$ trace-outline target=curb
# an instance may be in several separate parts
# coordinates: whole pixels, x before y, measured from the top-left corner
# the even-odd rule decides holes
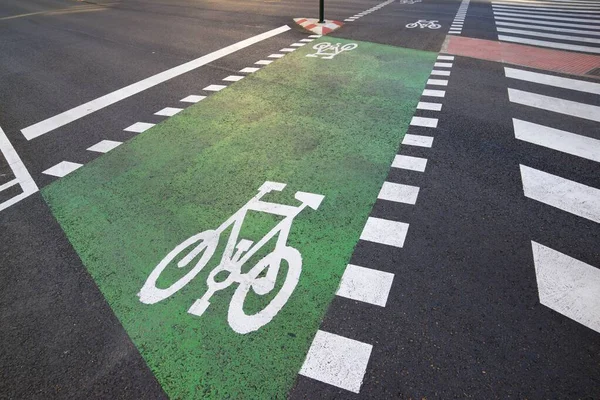
[[[321,35],[326,35],[338,29],[344,25],[343,22],[332,20],[325,20],[325,23],[319,23],[317,18],[294,18],[294,22],[301,26],[303,28],[313,33]]]

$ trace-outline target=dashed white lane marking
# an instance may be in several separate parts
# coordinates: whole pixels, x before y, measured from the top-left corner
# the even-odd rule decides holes
[[[102,141],[88,148],[87,150],[90,151],[102,153],[106,153],[122,144],[122,142],[107,140],[102,140]]]
[[[223,79],[223,81],[236,82],[244,78],[245,76],[234,75],[230,75]]]
[[[4,131],[0,127],[0,151],[3,155],[12,171],[23,192],[1,203],[0,204],[0,211],[1,211],[11,206],[37,192],[38,188],[18,154],[10,142]]]
[[[181,102],[196,103],[206,98],[206,96],[194,95],[190,95],[180,100]]]
[[[255,63],[255,64],[260,65],[267,65],[273,62],[273,60],[260,60],[256,62]]]
[[[380,191],[378,195],[378,199],[381,199],[396,202],[415,205],[417,199],[419,191],[419,187],[408,185],[389,182],[384,182]]]
[[[600,107],[563,99],[509,88],[508,90],[509,100],[516,103],[572,116],[600,122]]]
[[[505,26],[521,28],[533,28],[537,30],[546,30],[551,31],[571,33],[582,34],[590,36],[600,36],[600,31],[590,31],[577,29],[561,28],[553,26],[533,25],[529,24],[525,24],[506,22],[501,21],[497,20],[496,23],[497,26]]]
[[[448,84],[448,80],[436,79],[428,79],[427,84],[428,85],[447,86]]]
[[[573,41],[596,44],[600,44],[600,39],[594,38],[583,38],[585,37],[558,34],[539,32],[527,30],[508,28],[497,27],[497,31],[502,33],[517,34],[546,38]]]
[[[572,319],[593,330],[600,333],[600,269],[592,266],[555,250],[532,241],[532,246],[539,298],[541,304]]]
[[[454,56],[440,55],[436,58],[439,60],[447,60],[452,61],[454,60]]]
[[[402,144],[428,148],[432,147],[433,139],[435,138],[427,136],[419,135],[406,134],[402,142]]]
[[[336,295],[354,300],[385,307],[394,278],[394,274],[350,264],[348,264],[343,275]]]
[[[600,84],[596,83],[561,77],[523,70],[505,67],[505,76],[509,78],[527,81],[555,87],[562,88],[600,95]]]
[[[583,184],[522,165],[520,165],[521,174],[525,196],[532,199],[560,209],[598,223],[600,223],[600,190]]]
[[[298,42],[303,42],[308,43],[314,41],[314,39],[310,38],[306,38],[302,39]]]
[[[419,102],[417,106],[417,109],[426,110],[441,111],[442,107],[442,103],[423,102]]]
[[[600,162],[600,140],[549,127],[513,118],[513,123],[515,135],[517,139],[587,159],[598,162]]]
[[[183,109],[181,108],[167,107],[155,113],[154,115],[162,116],[166,116],[169,117],[174,115],[182,111]]]
[[[505,17],[495,16],[495,20],[511,21],[516,22],[523,22],[532,24],[537,23],[535,25],[536,29],[539,23],[543,24],[548,22],[540,21],[532,21],[528,19],[520,18]],[[596,29],[599,27],[596,25],[587,25],[581,24],[567,23],[553,22],[552,25],[555,26],[571,27],[585,29]]]
[[[443,90],[437,90],[425,89],[422,94],[423,96],[438,97],[444,97],[445,95],[445,91]]]
[[[323,36],[321,35],[316,34],[312,35],[309,35],[308,38],[319,38]]]
[[[409,227],[409,224],[395,221],[377,218],[373,217],[369,217],[361,234],[360,239],[363,240],[377,243],[397,247],[403,247]]]
[[[404,169],[413,171],[424,172],[426,168],[427,163],[427,159],[423,158],[410,156],[400,155],[396,155],[393,161],[391,166],[394,168]]]
[[[291,29],[289,26],[285,25],[241,41],[183,64],[140,81],[81,105],[25,128],[21,131],[27,140],[33,139],[115,103],[183,74],[191,71],[230,54],[264,40],[280,34]]]
[[[267,57],[272,58],[281,58],[285,56],[285,54],[277,53],[275,54],[271,54]]]
[[[438,119],[436,118],[421,117],[413,116],[409,125],[414,126],[427,127],[432,128],[436,128],[438,123]]]
[[[292,52],[296,50],[296,48],[284,48],[279,50],[281,52]]]
[[[141,133],[149,129],[155,125],[156,124],[141,122],[136,122],[136,123],[124,129],[124,131],[139,133]]]
[[[291,47],[300,47],[305,45],[307,43],[294,43],[289,46]]]
[[[530,18],[534,21],[537,19],[552,21],[567,21],[571,22],[594,23],[600,23],[600,20],[576,18],[562,17],[543,15],[531,15],[526,13],[520,12],[493,11],[494,15],[507,16],[513,16],[517,17]]]
[[[434,65],[434,67],[443,68],[451,68],[453,65],[453,63],[441,62],[435,62]]]
[[[528,39],[519,37],[515,37],[503,35],[498,35],[498,40],[503,41],[525,44],[544,47],[556,48],[560,49],[584,52],[600,54],[600,48],[597,48],[588,46],[572,45],[563,43],[546,41],[533,39]]]
[[[212,84],[204,88],[203,89],[203,90],[208,91],[219,91],[227,87],[228,86],[222,85]]]
[[[450,76],[451,72],[451,71],[436,70],[432,70],[431,75],[442,76]]]
[[[372,349],[372,345],[343,337],[320,330],[316,334],[303,365],[299,373],[305,376],[355,393],[359,393]]]
[[[67,161],[63,161],[58,164],[42,172],[44,174],[53,176],[58,177],[63,177],[81,167],[83,165],[81,164]]]
[[[260,70],[260,68],[252,67],[246,67],[241,70],[238,72],[245,73],[253,73],[259,70]]]

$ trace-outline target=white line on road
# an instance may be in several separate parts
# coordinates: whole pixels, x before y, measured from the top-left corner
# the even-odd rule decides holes
[[[600,107],[582,103],[562,99],[509,88],[508,90],[509,100],[516,103],[550,111],[594,121],[600,122]]]
[[[255,64],[260,65],[267,65],[273,62],[273,60],[260,60],[256,62],[255,63]]]
[[[529,71],[505,67],[505,76],[508,78],[516,79],[557,87],[600,95],[600,84],[596,83],[550,75]]]
[[[264,40],[280,34],[291,29],[289,26],[285,25],[241,41],[183,64],[160,73],[125,87],[47,119],[25,128],[21,131],[27,140],[33,139],[81,118],[115,103],[173,78],[198,68],[216,60]]]
[[[223,81],[235,82],[239,81],[245,77],[245,76],[234,75],[230,75],[223,79]]]
[[[281,52],[292,52],[298,49],[294,48],[284,48],[279,50]]]
[[[72,172],[76,170],[82,166],[82,164],[67,161],[63,161],[58,164],[42,172],[44,174],[57,177],[63,177]]]
[[[592,24],[596,23],[600,23],[600,20],[584,19],[580,18],[558,17],[554,16],[536,15],[531,15],[523,13],[513,12],[509,12],[493,11],[494,15],[503,16],[509,16],[529,18],[534,19],[538,19],[552,21],[566,21],[573,22],[592,23]],[[597,27],[600,28],[600,26]]]
[[[282,58],[286,55],[285,54],[277,53],[275,54],[271,54],[267,57],[272,58]]]
[[[548,26],[529,24],[525,24],[506,22],[496,20],[495,22],[497,26],[507,26],[512,27],[533,29],[540,30],[544,30],[560,32],[571,33],[582,34],[590,36],[600,36],[600,31],[583,30],[577,29],[561,28],[554,26]]]
[[[247,73],[252,73],[256,72],[261,69],[260,68],[254,67],[246,67],[241,70],[238,72]]]
[[[396,168],[403,169],[420,172],[424,172],[426,168],[427,163],[427,159],[423,158],[410,156],[400,155],[396,155],[392,163],[391,167]]]
[[[11,187],[19,184],[19,182],[17,179],[13,179],[1,185],[0,186],[0,192],[1,192]]]
[[[361,234],[360,239],[363,240],[377,243],[397,247],[403,247],[409,226],[409,224],[395,221],[377,218],[373,217],[369,217]]]
[[[428,79],[427,84],[428,85],[447,86],[448,84],[448,80],[438,79]]]
[[[181,108],[167,107],[155,113],[154,115],[171,117],[172,116],[182,111],[183,109]]]
[[[600,10],[576,10],[572,9],[552,8],[547,8],[537,7],[534,9],[528,8],[521,6],[513,6],[497,5],[493,5],[493,9],[501,10],[518,11],[530,14],[534,12],[536,13],[552,15],[579,16],[588,16],[585,14],[598,14]],[[583,13],[581,14],[574,14],[576,13]]]
[[[450,76],[451,72],[451,71],[436,70],[432,70],[431,75],[442,76]]]
[[[454,56],[440,55],[438,55],[437,59],[440,60],[452,61],[454,60]]]
[[[380,191],[378,195],[378,199],[414,205],[417,199],[419,191],[419,187],[408,185],[389,182],[384,182]]]
[[[426,110],[441,111],[442,108],[442,104],[440,103],[423,102],[419,102],[417,106],[417,109]]]
[[[433,140],[434,138],[433,137],[420,135],[406,134],[401,144],[421,147],[425,147],[429,148],[432,147]]]
[[[525,196],[532,199],[549,205],[590,220],[595,222],[600,223],[600,190],[586,185],[522,165],[520,165],[521,174]]]
[[[434,65],[434,67],[443,68],[451,68],[453,65],[453,63],[441,62],[435,62]]]
[[[416,117],[412,117],[410,124],[412,126],[416,126],[433,128],[437,128],[438,120],[437,118],[418,117],[414,116]]]
[[[565,23],[550,21],[533,21],[529,19],[518,18],[506,17],[495,16],[495,20],[511,21],[516,22],[524,22],[530,24],[532,28],[537,28],[541,24],[549,25],[553,26],[572,27],[584,29],[596,29],[600,30],[600,26],[594,25],[589,25],[569,23]]]
[[[33,194],[37,192],[38,188],[21,159],[7,137],[1,127],[0,130],[0,150],[6,160],[21,188],[23,192],[20,194],[0,203],[0,211],[1,211]]]
[[[206,98],[206,96],[192,95],[190,95],[180,100],[181,102],[196,103]]]
[[[582,37],[567,35],[546,33],[527,30],[507,28],[497,27],[497,31],[503,33],[519,34],[529,36],[539,37],[546,38],[563,40],[580,42],[585,43],[600,44],[600,39]]]
[[[445,95],[445,91],[443,90],[437,90],[425,89],[423,92],[422,96],[439,97],[444,97]]]
[[[107,140],[102,140],[102,141],[86,149],[89,151],[97,152],[102,153],[106,153],[112,150],[122,144],[122,142]]]
[[[348,264],[343,275],[338,289],[336,295],[354,300],[385,307],[394,278],[394,274],[388,272],[371,269],[351,264]]]
[[[137,133],[141,133],[149,129],[155,125],[156,124],[141,122],[136,122],[136,123],[124,129],[124,131]]]
[[[208,91],[219,91],[224,89],[228,86],[224,85],[222,85],[212,84],[204,88],[203,89],[203,90]]]

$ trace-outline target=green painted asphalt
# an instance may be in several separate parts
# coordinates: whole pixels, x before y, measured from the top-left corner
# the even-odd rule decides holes
[[[437,54],[360,42],[355,50],[344,52],[329,60],[307,57],[315,43],[326,41],[351,43],[345,40],[321,38],[176,115],[41,191],[96,283],[170,398],[283,398],[293,384],[314,335],[333,296],[422,93]],[[206,292],[208,273],[219,264],[230,229],[225,231],[209,264],[191,282],[170,297],[153,304],[143,304],[137,294],[159,262],[180,243],[199,232],[215,229],[251,199],[266,180],[288,184],[282,192],[268,194],[263,200],[297,206],[294,195],[298,190],[325,196],[318,210],[305,209],[295,218],[287,243],[302,254],[302,274],[289,300],[271,322],[256,331],[245,334],[236,333],[228,323],[227,310],[238,283],[216,293],[203,316],[190,315],[187,309]],[[282,218],[256,213],[247,216],[240,237],[257,241]],[[243,307],[247,315],[265,307],[281,287],[288,267],[283,263],[274,291],[261,297],[251,290]],[[191,269],[170,265],[157,281],[158,287],[167,288]],[[274,248],[273,239],[244,265],[244,273]]]

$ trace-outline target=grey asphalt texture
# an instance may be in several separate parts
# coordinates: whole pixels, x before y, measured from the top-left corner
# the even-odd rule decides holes
[[[499,64],[457,58],[451,77],[432,149],[404,146],[399,153],[429,158],[426,173],[392,170],[388,180],[422,187],[416,206],[376,202],[372,215],[411,223],[405,247],[397,250],[359,241],[352,263],[396,273],[387,308],[381,308],[340,298],[334,300],[321,328],[375,345],[360,396],[300,376],[290,398],[600,398],[600,344],[597,333],[539,304],[530,244],[532,239],[593,265],[600,265],[598,225],[525,198],[520,184],[519,163],[600,188],[600,178],[592,163],[515,140],[509,119],[519,113],[562,129],[597,131],[597,125],[518,108],[508,103],[506,81]],[[136,135],[122,130],[137,121],[157,123],[165,118],[152,115],[163,107],[181,107],[180,99],[191,94],[208,95],[201,91],[306,35],[295,29],[245,49],[120,102],[29,142],[22,137],[20,129],[137,81],[249,37],[291,22],[291,17],[314,16],[316,2],[287,0],[272,2],[162,0],[83,3],[67,0],[4,1],[0,8],[0,124],[41,188],[56,179],[40,172],[64,160],[85,164],[99,155],[85,150],[102,139],[124,141]],[[165,394],[124,331],[38,193],[0,213],[0,398],[165,398]],[[438,52],[460,2],[425,1],[413,5],[394,3],[347,25],[333,36]],[[469,36],[496,40],[489,3],[471,2],[463,33]],[[328,1],[327,18],[343,20],[381,1]],[[56,15],[41,14],[6,20],[2,17],[95,5],[104,10]],[[438,19],[444,26],[438,31],[408,30],[405,25],[418,19]],[[13,177],[0,156],[0,185]],[[558,88],[544,94],[571,96]],[[423,128],[412,128],[409,133],[426,134]],[[510,86],[527,91],[526,82]]]

